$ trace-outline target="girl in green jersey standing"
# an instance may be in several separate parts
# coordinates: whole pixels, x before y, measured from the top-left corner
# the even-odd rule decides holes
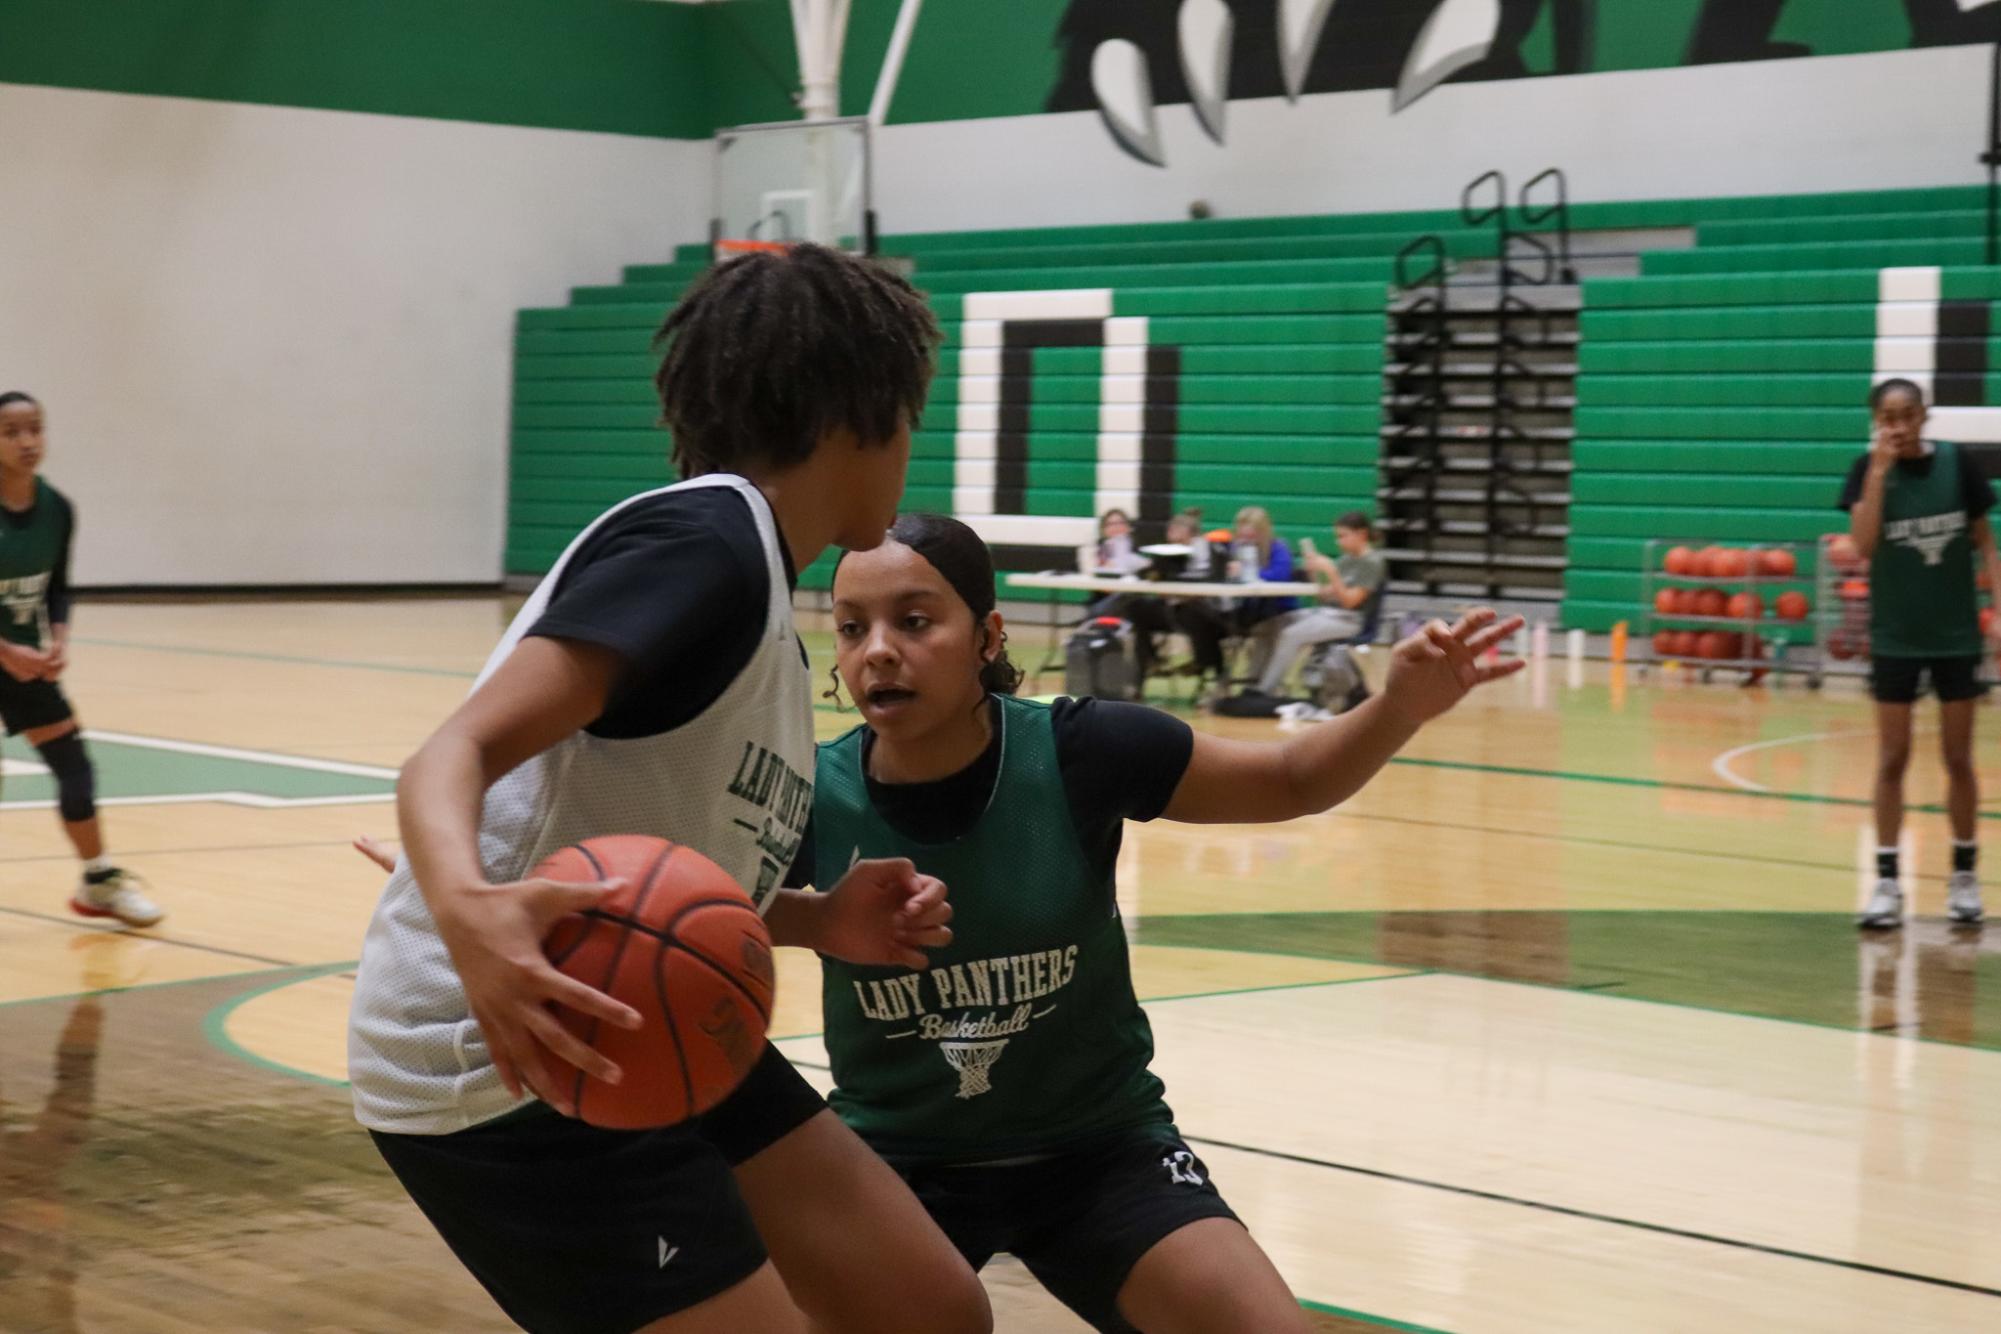
[[[1016,1255],[1052,1293],[1098,1329],[1156,1334],[1303,1331],[1309,1327],[1278,1273],[1224,1202],[1201,1159],[1178,1134],[1152,1061],[1151,1030],[1135,996],[1113,879],[1124,819],[1230,823],[1278,822],[1326,810],[1358,791],[1425,723],[1520,662],[1481,665],[1480,655],[1519,626],[1478,610],[1451,627],[1436,622],[1394,650],[1386,689],[1352,712],[1289,741],[1262,744],[1197,733],[1176,717],[1143,706],[1085,699],[1038,704],[1011,697],[1020,675],[1005,658],[991,559],[978,535],[954,518],[904,515],[881,548],[844,557],[833,584],[838,676],[865,722],[819,750],[811,838],[796,878],[831,887],[856,859],[905,857],[949,887],[954,938],[919,970],[824,961],[824,1021],[839,1114],[896,1168],[975,1268],[1002,1250]]]
[[[68,664],[69,614],[68,564],[75,519],[70,501],[38,475],[46,449],[45,416],[41,404],[25,392],[0,393],[0,725],[35,748],[56,783],[58,814],[82,864],[81,878],[69,902],[73,911],[89,918],[113,918],[130,927],[151,927],[165,916],[142,889],[138,878],[108,860],[96,808],[94,771],[78,723],[59,682]]]

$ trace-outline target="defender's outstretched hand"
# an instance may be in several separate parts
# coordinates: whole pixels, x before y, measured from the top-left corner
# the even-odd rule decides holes
[[[1448,711],[1476,687],[1512,674],[1526,666],[1518,657],[1483,663],[1480,657],[1523,627],[1524,619],[1516,615],[1503,620],[1490,608],[1475,608],[1450,627],[1436,619],[1393,648],[1384,699],[1412,723],[1421,725]]]

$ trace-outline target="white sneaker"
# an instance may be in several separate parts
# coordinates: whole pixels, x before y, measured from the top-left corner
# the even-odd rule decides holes
[[[114,918],[128,926],[142,928],[157,924],[166,914],[141,889],[143,882],[136,874],[116,868],[107,879],[95,882],[82,880],[69,905],[79,915],[92,918]]]
[[[1976,873],[1971,871],[1958,871],[1951,874],[1948,884],[1948,910],[1950,918],[1956,923],[1977,924],[1983,919],[1984,913],[1981,890]]]
[[[1902,926],[1904,901],[1899,881],[1892,879],[1880,879],[1867,905],[1857,917],[1857,925],[1864,928],[1892,928]]]

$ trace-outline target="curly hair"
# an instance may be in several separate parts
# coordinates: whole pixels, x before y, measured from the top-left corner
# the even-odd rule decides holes
[[[683,477],[789,466],[806,460],[829,432],[850,431],[865,445],[887,444],[902,426],[916,427],[930,387],[941,330],[923,297],[908,282],[880,264],[819,245],[801,244],[784,251],[751,253],[715,266],[698,280],[669,314],[653,342],[663,355],[656,377],[664,425],[673,432],[673,462]]]

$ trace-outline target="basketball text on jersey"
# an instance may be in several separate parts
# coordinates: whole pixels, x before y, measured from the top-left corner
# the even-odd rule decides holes
[[[989,1047],[987,1066],[1011,1036],[1027,1031],[1031,1024],[1056,1009],[1054,1004],[1037,1009],[1034,1003],[1066,987],[1075,976],[1079,946],[962,962],[885,978],[852,982],[863,1016],[876,1022],[906,1025],[902,1030],[885,1035],[892,1038],[914,1037],[941,1043],[941,1055],[964,1076],[962,1044],[973,1039]],[[992,1085],[983,1078],[965,1085],[961,1097],[988,1091]]]
[[[0,614],[10,618],[16,625],[25,626],[34,624],[45,597],[52,575],[51,571],[8,579],[0,579]]]
[[[784,758],[754,741],[746,741],[735,775],[727,787],[728,794],[750,804],[760,815],[755,821],[734,817],[739,826],[756,831],[761,863],[753,898],[761,910],[781,877],[795,862],[812,808],[813,780],[797,772]]]
[[[1967,528],[1967,514],[1963,508],[1956,508],[1945,512],[1888,521],[1883,526],[1883,540],[1909,547],[1922,554],[1928,566],[1939,565],[1946,548]]]

